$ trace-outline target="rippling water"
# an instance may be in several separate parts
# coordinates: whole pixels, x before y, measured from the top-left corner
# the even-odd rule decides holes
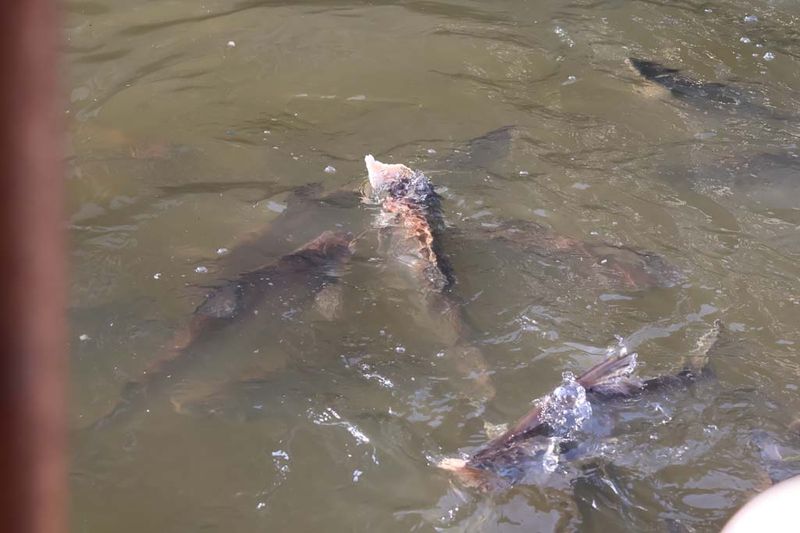
[[[65,43],[70,144],[68,182],[72,254],[72,525],[74,531],[271,531],[715,530],[745,501],[772,481],[800,472],[800,437],[789,428],[798,409],[800,294],[800,160],[797,156],[800,67],[799,6],[790,0],[745,1],[351,1],[131,2],[67,1]],[[365,177],[364,154],[426,170],[441,192],[448,231],[446,250],[498,394],[486,404],[465,397],[435,328],[418,319],[414,288],[400,282],[369,233],[341,279],[342,295],[325,310],[297,306],[277,318],[253,320],[201,347],[185,370],[122,422],[86,429],[113,406],[127,380],[139,376],[202,300],[207,288],[285,254],[326,229],[341,227],[357,234],[371,225],[376,207],[346,201],[304,202],[295,188],[314,183],[320,191],[356,190]],[[730,337],[712,360],[714,381],[594,409],[577,461],[560,460],[553,471],[498,494],[476,494],[433,466],[438,458],[468,453],[487,440],[485,426],[513,421],[558,384],[564,371],[580,372],[598,361],[618,334],[638,352],[642,376],[674,372],[716,318],[728,325]],[[623,245],[655,253],[684,272],[681,282],[638,291],[581,270],[567,258],[480,236],[508,220],[532,222],[567,239]],[[740,106],[674,97],[646,82],[624,63],[629,56],[656,60],[702,80],[734,84],[744,99]],[[480,136],[509,125],[508,135]]]

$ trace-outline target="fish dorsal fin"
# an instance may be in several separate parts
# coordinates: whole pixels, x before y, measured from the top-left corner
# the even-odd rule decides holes
[[[618,355],[610,357],[599,363],[582,374],[577,380],[585,389],[592,390],[598,387],[608,386],[611,383],[627,379],[634,370],[636,366],[637,353],[629,353],[624,347]]]
[[[382,189],[392,182],[404,178],[413,176],[413,171],[408,167],[402,164],[388,164],[377,161],[371,154],[364,156],[370,184],[373,190],[378,191]]]

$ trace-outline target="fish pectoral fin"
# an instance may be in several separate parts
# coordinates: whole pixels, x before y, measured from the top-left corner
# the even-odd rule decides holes
[[[416,269],[421,262],[421,260],[419,257],[412,254],[397,255],[397,261],[402,264],[412,269]]]
[[[616,356],[608,358],[590,369],[580,376],[577,380],[586,390],[593,391],[622,382],[628,379],[636,366],[637,353],[631,353],[623,352]]]

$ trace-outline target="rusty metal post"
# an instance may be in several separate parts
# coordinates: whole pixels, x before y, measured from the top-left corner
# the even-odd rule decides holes
[[[65,270],[63,253],[61,115],[58,94],[58,54],[61,38],[59,7],[53,0],[7,0],[0,3],[0,432],[0,528],[4,531],[19,533],[56,533],[66,531],[65,420],[65,330],[63,317],[65,304]]]

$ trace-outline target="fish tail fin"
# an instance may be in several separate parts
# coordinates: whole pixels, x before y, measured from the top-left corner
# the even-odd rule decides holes
[[[577,378],[578,383],[588,391],[607,393],[627,394],[642,387],[641,381],[629,376],[635,370],[637,353],[629,353],[625,350],[617,356],[609,358],[594,366]]]

